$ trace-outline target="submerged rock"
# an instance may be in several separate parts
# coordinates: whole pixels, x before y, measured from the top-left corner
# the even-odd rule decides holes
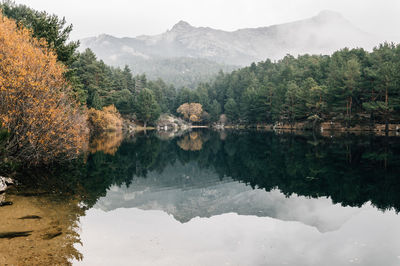
[[[19,232],[0,232],[0,239],[4,238],[9,239],[15,238],[18,237],[23,237],[30,236],[33,231],[23,231]]]
[[[62,235],[62,229],[60,228],[52,228],[54,229],[50,229],[49,231],[42,235],[42,239],[45,240],[50,240],[61,235]]]
[[[35,215],[29,215],[27,216],[26,216],[18,218],[19,219],[23,220],[30,219],[43,219],[39,216]]]

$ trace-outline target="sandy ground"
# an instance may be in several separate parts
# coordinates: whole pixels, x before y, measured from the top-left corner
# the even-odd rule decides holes
[[[78,207],[78,203],[73,201],[57,200],[53,200],[48,196],[36,196],[26,195],[10,194],[5,196],[5,200],[13,202],[13,205],[0,207],[0,265],[69,265],[72,258],[80,260],[81,256],[73,246],[74,243],[79,242],[79,236],[77,233],[77,222],[79,218],[83,213],[82,209]],[[7,238],[11,232],[20,232],[23,236],[11,238]]]

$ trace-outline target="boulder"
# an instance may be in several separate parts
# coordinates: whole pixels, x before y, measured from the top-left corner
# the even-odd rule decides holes
[[[166,114],[162,114],[164,115],[161,115],[157,122],[157,128],[158,130],[167,131],[173,131],[184,130],[188,128],[190,128],[190,124],[180,118],[178,118],[174,116]]]
[[[13,185],[14,185],[14,180],[10,179],[12,178],[8,178],[1,176],[0,177],[0,193],[2,193],[6,191],[8,187],[8,186]]]

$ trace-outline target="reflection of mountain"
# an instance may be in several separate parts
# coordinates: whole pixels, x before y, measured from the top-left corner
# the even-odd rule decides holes
[[[178,162],[173,165],[169,165],[160,173],[155,171],[149,172],[146,178],[135,178],[129,188],[125,186],[120,187],[116,186],[111,187],[106,196],[99,199],[95,207],[107,211],[119,208],[131,208],[135,207],[147,210],[162,210],[172,215],[180,222],[187,222],[195,217],[209,217],[226,213],[233,212],[242,215],[251,215],[276,218],[284,220],[296,220],[315,227],[320,231],[324,232],[338,229],[342,224],[354,214],[358,212],[358,209],[350,208],[342,208],[337,205],[333,205],[329,199],[307,199],[303,197],[293,196],[288,198],[276,190],[269,192],[258,189],[254,190],[250,187],[240,182],[236,182],[229,178],[219,179],[216,174],[208,170],[201,170],[195,162],[184,165]]]
[[[278,136],[273,133],[248,131],[227,131],[223,138],[217,132],[201,130],[202,149],[195,151],[181,149],[178,144],[186,137],[182,136],[168,140],[162,140],[152,133],[136,135],[133,139],[125,140],[113,155],[102,152],[88,155],[87,163],[78,163],[67,168],[57,168],[48,172],[43,170],[36,172],[33,180],[32,173],[22,174],[20,182],[27,183],[36,180],[50,191],[57,191],[78,194],[89,207],[95,204],[99,198],[105,197],[110,188],[129,186],[124,191],[132,196],[148,191],[143,197],[138,197],[141,201],[139,205],[146,205],[144,196],[148,197],[149,201],[160,202],[160,209],[166,210],[175,215],[180,221],[185,221],[197,215],[204,216],[213,215],[212,208],[200,207],[208,205],[219,206],[215,213],[223,210],[229,212],[229,205],[223,205],[225,195],[232,195],[228,200],[233,203],[240,197],[235,195],[257,193],[249,190],[253,187],[271,191],[278,189],[286,196],[297,195],[314,198],[329,197],[335,203],[339,203],[344,206],[359,207],[369,201],[378,208],[384,210],[391,209],[400,210],[400,180],[398,176],[400,164],[400,140],[395,137],[374,137],[366,136],[338,138],[328,138],[299,136],[288,134]],[[257,209],[270,215],[269,198],[264,198],[234,205],[234,211],[247,214],[255,214]],[[157,198],[159,190],[164,190],[163,194],[169,195],[174,199]],[[177,208],[176,213],[163,204],[169,202]],[[199,194],[203,190],[210,194],[211,199]],[[234,184],[232,180],[251,185]],[[196,200],[205,200],[198,207]],[[187,210],[198,208],[191,215]],[[215,192],[215,203],[211,200]],[[233,190],[221,192],[226,188]],[[120,207],[117,203],[113,208]]]

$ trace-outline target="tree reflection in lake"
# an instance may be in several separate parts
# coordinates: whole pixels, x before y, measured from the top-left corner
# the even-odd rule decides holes
[[[120,186],[124,183],[127,187],[138,178],[146,178],[150,171],[161,173],[169,166],[178,162],[183,166],[189,163],[195,164],[199,172],[206,170],[212,172],[221,180],[229,178],[269,191],[276,188],[288,196],[294,193],[310,197],[330,197],[335,202],[347,206],[360,206],[369,201],[375,206],[383,210],[393,208],[400,211],[400,180],[398,176],[400,168],[400,139],[393,137],[353,136],[349,135],[334,138],[305,136],[290,134],[276,135],[270,132],[242,131],[215,132],[208,130],[200,130],[172,139],[162,141],[155,132],[139,134],[131,138],[125,139],[114,154],[110,154],[111,147],[89,155],[86,163],[80,162],[49,170],[46,174],[41,170],[37,173],[24,174],[19,178],[24,184],[34,179],[41,187],[46,186],[51,189],[81,195],[87,206],[92,206],[113,185]],[[107,147],[107,144],[97,145]]]
[[[71,227],[86,210],[94,211],[93,207],[107,211],[123,207],[147,210],[162,210],[173,215],[179,222],[187,222],[196,217],[210,217],[230,212],[261,217],[270,217],[286,221],[298,221],[317,228],[321,232],[336,230],[353,215],[359,212],[359,208],[343,208],[339,205],[355,207],[371,204],[381,210],[394,209],[397,213],[400,209],[400,180],[398,176],[400,168],[400,139],[393,137],[354,136],[350,135],[331,137],[302,136],[288,133],[277,135],[271,132],[245,131],[223,131],[198,130],[179,136],[175,138],[161,136],[154,132],[141,133],[121,141],[116,135],[112,140],[105,138],[92,145],[94,153],[88,154],[86,159],[61,167],[22,174],[17,177],[25,187],[35,187],[60,199],[69,199],[63,203],[75,207],[68,210],[74,218],[70,221]],[[17,230],[29,231],[29,226]],[[74,209],[80,202],[80,208]]]
[[[89,152],[93,154],[94,153],[102,151],[103,153],[113,155],[115,154],[122,142],[124,137],[123,133],[120,131],[115,131],[113,132],[106,132],[100,135],[93,137],[90,142],[89,147]]]
[[[183,165],[194,162],[200,171],[207,170],[213,172],[222,180],[227,177],[268,191],[277,188],[289,197],[292,193],[312,197],[326,196],[332,198],[333,202],[351,206],[360,206],[369,201],[375,206],[383,210],[393,208],[400,211],[400,196],[397,192],[400,187],[398,176],[400,168],[400,140],[396,137],[350,136],[330,138],[324,137],[316,138],[291,134],[276,135],[269,132],[245,132],[239,131],[223,132],[223,139],[220,133],[207,130],[202,130],[167,141],[160,140],[155,132],[139,135],[132,139],[125,140],[113,156],[100,152],[89,156],[85,170],[78,173],[85,175],[77,178],[91,195],[89,203],[93,204],[99,196],[104,196],[107,189],[112,185],[130,184],[137,178],[145,178],[150,171],[163,172],[165,168],[178,162]]]
[[[178,146],[182,149],[186,151],[198,151],[202,149],[203,142],[200,131],[195,131],[197,132],[191,132],[186,135],[181,139],[177,142]]]

